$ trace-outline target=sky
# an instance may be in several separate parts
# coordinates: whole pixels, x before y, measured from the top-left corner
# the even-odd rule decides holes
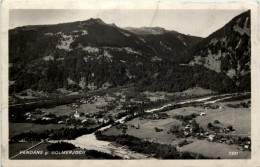
[[[109,24],[114,23],[120,27],[144,27],[142,26],[151,27],[162,27],[168,30],[174,30],[184,34],[187,34],[195,36],[206,37],[217,30],[222,27],[227,23],[233,18],[246,10],[206,10],[208,9],[200,10],[155,10],[93,10],[95,9],[87,10],[80,10],[72,9],[74,10],[64,9],[11,9],[9,15],[9,27],[10,29],[21,26],[28,25],[35,25],[54,24],[70,22],[87,20],[91,18],[101,18],[104,22]]]

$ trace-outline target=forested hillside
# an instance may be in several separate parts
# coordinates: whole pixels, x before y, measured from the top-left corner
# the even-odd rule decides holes
[[[9,30],[9,66],[10,94],[22,91],[28,89],[51,92],[57,89],[62,88],[75,91],[80,90],[89,90],[104,89],[131,84],[135,86],[137,90],[143,91],[147,90],[154,91],[181,92],[192,87],[198,86],[218,92],[223,92],[246,91],[250,90],[250,13],[246,12],[236,17],[221,29],[204,39],[197,37],[182,34],[175,31],[169,31],[162,28],[142,28],[138,29],[130,28],[122,29],[114,24],[110,25],[105,23],[99,19],[91,19],[84,21],[53,25],[25,26]]]

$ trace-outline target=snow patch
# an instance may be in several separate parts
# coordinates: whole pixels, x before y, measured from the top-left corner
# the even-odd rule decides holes
[[[191,65],[191,66],[195,64],[202,65],[207,68],[211,70],[216,71],[217,73],[221,72],[221,62],[220,58],[221,56],[225,56],[225,54],[221,54],[221,52],[220,50],[218,54],[212,54],[210,49],[209,51],[208,49],[208,53],[210,53],[205,57],[199,56],[195,56],[193,61],[192,61],[188,64]]]
[[[169,47],[168,47],[161,42],[163,41],[160,41],[160,45],[167,49],[171,51],[172,49]],[[186,43],[185,45],[187,46]],[[185,43],[185,42],[184,41],[184,43]]]
[[[128,53],[141,55],[141,53],[137,51],[136,51],[132,48],[128,47],[124,47],[124,50]]]
[[[82,34],[80,35],[87,35],[89,33],[85,30],[82,30]]]
[[[124,36],[128,37],[132,36],[131,35],[125,32],[121,31],[120,31]]]
[[[62,34],[62,38],[60,39],[60,43],[56,45],[56,48],[62,49],[67,51],[71,51],[73,49],[70,49],[70,45],[73,41],[73,37],[70,35],[66,35]]]
[[[218,41],[218,40],[214,38],[214,39],[211,40],[209,44],[211,44],[215,45]]]
[[[72,79],[68,78],[67,79],[68,85],[74,85],[75,83]]]
[[[55,34],[51,33],[46,33],[43,35],[49,36],[53,36]]]
[[[79,82],[79,86],[83,89],[87,88],[86,87],[86,82],[85,77],[81,77],[81,81]]]
[[[54,57],[51,55],[48,56],[44,56],[46,57],[42,58],[46,61],[54,60]]]
[[[241,42],[241,39],[240,39],[235,49],[236,49],[240,46]]]
[[[113,56],[112,55],[107,52],[109,51],[104,51],[104,52],[103,56],[109,59],[110,60],[111,60]]]
[[[249,18],[247,17],[244,24],[244,27],[242,28],[237,25],[235,25],[233,26],[233,30],[240,33],[242,36],[244,33],[247,34],[249,37],[250,35],[250,26],[248,29],[247,25],[248,21]]]
[[[63,58],[59,58],[55,60],[59,61],[63,61],[65,59]]]
[[[88,89],[92,90],[96,90],[97,89],[97,85],[96,87],[93,82],[91,83],[90,83],[87,85]]]
[[[88,47],[83,47],[82,50],[87,52],[90,53],[98,53],[99,51],[99,49],[95,47],[87,46]]]
[[[236,74],[236,73],[235,69],[231,69],[227,72],[227,76],[231,78],[232,79]]]
[[[86,61],[84,62],[88,62],[88,57],[87,57],[82,58]]]
[[[145,43],[146,42],[143,38],[139,37],[139,39]]]
[[[102,85],[102,89],[107,89],[111,86],[113,85],[111,84],[110,84],[107,82],[106,82]]]
[[[152,57],[151,61],[161,61],[162,59],[156,56]]]
[[[126,70],[126,74],[129,79],[134,78],[135,78],[135,76],[130,74],[129,70],[127,68]]]

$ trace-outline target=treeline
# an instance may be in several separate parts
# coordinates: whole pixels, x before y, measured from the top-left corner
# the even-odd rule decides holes
[[[193,156],[188,152],[181,152],[177,151],[176,147],[169,145],[156,143],[148,141],[145,141],[133,136],[128,135],[108,136],[102,135],[101,132],[96,132],[95,134],[98,140],[102,140],[107,141],[114,142],[121,145],[127,145],[130,150],[135,151],[139,153],[151,155],[156,158],[161,159],[193,159],[198,158]],[[208,158],[201,155],[199,156],[201,159]]]
[[[85,154],[87,157],[87,159],[122,159],[122,157],[115,155],[108,154],[103,152],[101,152],[94,150],[86,150]]]
[[[76,148],[73,144],[65,142],[56,142],[58,143],[54,143],[48,146],[47,145],[47,150],[50,151],[61,151],[72,150]]]
[[[240,91],[236,85],[233,80],[228,77],[223,73],[217,73],[213,71],[209,70],[204,67],[196,65],[192,67],[188,66],[174,65],[170,65],[166,63],[163,68],[158,71],[158,75],[155,77],[151,75],[139,81],[136,85],[137,88],[142,91],[155,91],[176,92],[180,92],[188,89],[194,87],[198,86],[206,89],[210,89],[216,92],[222,93],[231,92],[235,92]]]

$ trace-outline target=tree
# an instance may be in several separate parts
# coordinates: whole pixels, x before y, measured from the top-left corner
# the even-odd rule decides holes
[[[227,129],[230,129],[228,130],[233,131],[234,130],[232,125],[228,126]]]
[[[214,124],[219,124],[220,123],[217,119],[216,121],[215,119]]]
[[[212,123],[208,123],[207,127],[210,128],[212,128],[213,124],[212,126]]]
[[[193,131],[194,132],[198,132],[199,130],[199,124],[197,124],[195,120],[192,120],[191,126]]]

